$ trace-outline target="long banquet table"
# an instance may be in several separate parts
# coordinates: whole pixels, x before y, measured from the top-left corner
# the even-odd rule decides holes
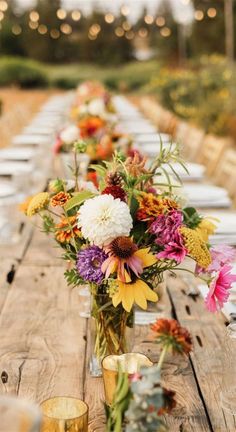
[[[58,395],[68,395],[85,399],[89,406],[89,432],[105,431],[105,424],[103,402],[103,386],[101,378],[92,378],[89,374],[89,326],[88,319],[79,316],[79,298],[77,289],[68,288],[63,276],[65,264],[60,258],[60,250],[55,247],[55,243],[32,225],[26,224],[22,229],[22,241],[14,246],[0,246],[0,393],[15,394],[40,402],[50,397]],[[179,277],[175,278],[168,276],[167,281],[167,291],[163,316],[177,318],[192,334],[194,350],[188,359],[169,355],[163,369],[163,382],[166,387],[176,392],[177,406],[171,415],[167,415],[166,419],[170,432],[202,432],[206,431],[223,432],[236,432],[236,419],[223,411],[220,405],[220,392],[222,373],[222,346],[224,341],[226,320],[222,314],[213,315],[206,311],[201,295],[189,295],[189,290],[194,282],[190,279]],[[158,359],[158,348],[149,340],[149,327],[137,324],[134,351],[144,352],[154,361]]]
[[[104,431],[103,391],[102,378],[91,378],[88,371],[89,351],[89,331],[88,320],[79,316],[79,299],[77,290],[68,288],[63,277],[64,268],[59,257],[59,250],[54,247],[52,241],[39,231],[35,229],[28,233],[28,238],[24,245],[14,253],[5,256],[3,247],[0,248],[0,359],[1,393],[15,394],[40,402],[54,395],[69,395],[85,399],[90,407],[90,431]],[[171,432],[208,431],[223,432],[236,430],[235,418],[222,411],[219,401],[220,383],[222,373],[221,358],[221,348],[224,340],[225,320],[222,315],[213,315],[205,310],[202,298],[188,295],[188,281],[178,278],[169,277],[167,282],[168,294],[166,301],[165,316],[175,317],[191,331],[195,349],[189,358],[169,357],[163,369],[163,379],[166,387],[176,391],[178,404],[173,414],[165,417]],[[145,352],[153,361],[158,357],[157,347],[148,340],[148,328],[144,326],[136,326],[135,351]]]

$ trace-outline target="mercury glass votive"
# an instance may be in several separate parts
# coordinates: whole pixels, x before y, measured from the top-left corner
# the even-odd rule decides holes
[[[104,358],[102,362],[102,369],[104,386],[105,394],[105,401],[107,405],[111,405],[113,400],[116,389],[119,367],[123,373],[127,373],[130,377],[135,374],[139,372],[142,367],[149,367],[153,366],[153,362],[149,358],[143,354],[139,353],[128,353],[120,355],[110,355]]]
[[[41,408],[43,416],[43,419],[41,432],[88,432],[88,407],[86,403],[76,398],[70,397],[55,397],[45,401],[41,404]]]

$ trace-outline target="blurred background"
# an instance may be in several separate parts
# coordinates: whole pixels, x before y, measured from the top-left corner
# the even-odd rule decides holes
[[[19,108],[25,107],[25,117],[32,115],[50,94],[73,88],[82,81],[95,78],[101,80],[109,89],[130,94],[134,97],[149,95],[178,118],[189,122],[209,133],[236,139],[236,104],[235,85],[236,79],[234,59],[235,53],[235,41],[236,5],[234,0],[49,0],[0,0],[0,88],[2,137],[0,145],[4,146],[8,144],[11,135],[19,131],[24,121],[15,114],[12,128],[4,127],[3,120]]]

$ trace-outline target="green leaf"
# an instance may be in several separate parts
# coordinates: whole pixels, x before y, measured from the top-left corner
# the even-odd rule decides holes
[[[139,207],[139,204],[137,199],[132,195],[130,205],[130,212],[133,218],[134,218],[137,211]]]
[[[65,211],[69,211],[70,210],[76,206],[80,206],[83,202],[90,198],[92,198],[96,195],[95,194],[89,191],[85,190],[80,192],[79,192],[75,195],[69,200],[67,202],[64,207]]]

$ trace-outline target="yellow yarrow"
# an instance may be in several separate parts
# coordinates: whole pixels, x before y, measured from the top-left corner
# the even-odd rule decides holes
[[[215,231],[217,227],[212,221],[207,218],[203,219],[195,230],[202,238],[205,242],[208,242],[209,236],[214,234]]]
[[[201,235],[195,230],[185,227],[181,227],[180,230],[180,234],[181,232],[184,242],[184,244],[186,248],[188,253],[197,263],[200,267],[205,268],[206,268],[210,265],[211,261],[211,256],[206,244]]]
[[[47,192],[41,192],[39,193],[33,197],[29,203],[27,211],[27,216],[32,216],[34,215],[41,210],[46,207],[49,202],[49,193]]]

